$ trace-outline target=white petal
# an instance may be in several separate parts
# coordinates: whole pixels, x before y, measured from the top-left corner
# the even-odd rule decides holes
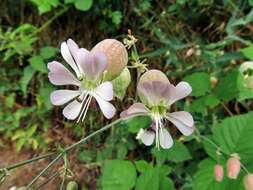
[[[106,68],[107,64],[107,58],[104,52],[92,51],[90,52],[82,50],[84,49],[79,49],[78,54],[77,52],[78,63],[81,67],[83,72],[86,76],[87,77],[93,80],[97,80],[102,74]]]
[[[194,121],[190,113],[183,111],[179,111],[181,112],[177,112],[169,113],[167,117],[166,118],[172,122],[180,131],[183,135],[188,136],[192,134],[194,130]]]
[[[138,133],[136,138],[141,140],[146,146],[149,146],[153,144],[155,137],[155,133],[152,131],[143,130],[142,128],[141,128]]]
[[[168,100],[170,103],[170,105],[179,100],[184,98],[189,95],[192,91],[192,87],[189,84],[189,83],[183,81],[183,82],[178,83],[178,85],[177,86],[173,88],[171,86],[171,92],[169,97]]]
[[[74,61],[74,60],[71,54],[67,44],[68,43],[64,42],[61,45],[61,52],[62,56],[65,60],[71,67],[75,72],[78,77],[80,76],[80,73],[75,62]]]
[[[49,72],[48,76],[51,83],[55,85],[74,85],[79,86],[80,84],[80,83],[72,73],[64,66],[60,63],[56,61],[52,61],[54,62],[47,63],[49,64],[47,65],[50,72]]]
[[[145,115],[149,112],[148,108],[146,108],[144,104],[140,103],[135,103],[132,105],[126,110],[122,112],[121,111],[120,117],[123,119],[129,119],[130,117],[141,116],[141,115]]]
[[[100,108],[104,116],[108,119],[110,119],[115,115],[116,111],[115,107],[109,102],[105,101],[104,99],[99,96],[95,94],[93,96],[96,100],[99,105]]]
[[[72,120],[76,119],[78,116],[81,110],[82,106],[82,104],[76,100],[73,101],[66,106],[63,110],[63,114],[67,119]]]
[[[53,91],[50,96],[50,99],[53,105],[62,105],[68,102],[79,95],[80,95],[80,91],[68,90],[55,90],[57,91]]]
[[[171,148],[173,144],[173,140],[169,132],[163,127],[162,126],[159,130],[159,138],[160,144],[163,149],[167,149]]]
[[[111,82],[105,82],[101,84],[95,89],[95,93],[99,96],[103,98],[103,99],[107,101],[111,101],[113,98],[113,86]]]

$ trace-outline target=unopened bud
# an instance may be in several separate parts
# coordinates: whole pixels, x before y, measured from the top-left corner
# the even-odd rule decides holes
[[[97,44],[92,50],[95,51],[101,51],[105,53],[107,57],[108,61],[107,70],[106,68],[107,72],[105,75],[105,79],[107,80],[111,80],[115,78],[120,75],[120,74],[123,70],[127,64],[128,60],[128,55],[127,51],[125,47],[120,41],[113,39],[105,39]]]
[[[223,178],[224,174],[224,172],[223,168],[220,164],[216,164],[214,168],[214,170],[215,178],[217,182],[221,182]]]
[[[244,176],[243,180],[244,186],[246,190],[253,190],[253,174],[249,174],[245,176]]]
[[[215,88],[218,82],[218,79],[215,77],[210,77],[210,80],[212,88]]]
[[[160,81],[169,82],[168,78],[167,77],[163,72],[159,70],[153,69],[154,70],[150,70],[146,72],[140,77],[139,82],[140,83],[148,81]]]
[[[230,179],[236,179],[240,171],[241,166],[240,159],[238,156],[234,156],[230,158],[229,158],[227,162],[227,174]]]

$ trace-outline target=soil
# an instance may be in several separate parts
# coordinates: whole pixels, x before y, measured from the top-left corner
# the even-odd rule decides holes
[[[47,164],[54,158],[48,158],[50,159],[45,159],[20,167],[16,169],[12,170],[2,183],[0,183],[0,190],[9,190],[12,186],[20,187],[28,184],[43,168],[47,166]],[[76,160],[76,154],[74,153],[69,156],[68,158],[70,162],[70,169],[73,174],[72,178],[80,184],[87,189],[92,190],[96,190],[96,182],[94,179],[98,178],[99,171],[96,167],[89,171],[84,164],[80,163]],[[11,145],[7,145],[0,149],[0,168],[12,164],[37,156],[36,152],[29,150],[22,150],[22,152],[16,152],[15,147]],[[50,168],[49,172],[42,176],[41,176],[36,185],[37,186],[44,182],[48,179],[49,176],[53,174],[60,169],[63,164],[63,160],[59,160],[52,168]],[[58,190],[62,179],[59,175],[51,181],[45,185],[41,187],[35,189],[46,190]],[[88,180],[92,178],[94,180]]]

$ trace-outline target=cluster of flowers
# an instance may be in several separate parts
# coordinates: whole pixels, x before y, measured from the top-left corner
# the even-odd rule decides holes
[[[227,177],[231,179],[237,179],[241,169],[242,164],[241,166],[240,158],[238,154],[232,154],[230,158],[228,159],[226,164],[227,170]],[[224,176],[224,171],[222,165],[218,164],[216,164],[214,168],[214,170],[215,178],[217,182],[221,182],[223,180]],[[248,173],[250,174],[245,175],[243,181],[244,185],[246,190],[253,190],[253,174],[252,174]]]
[[[76,86],[71,90],[63,89],[52,92],[51,97],[51,103],[57,106],[67,104],[63,110],[63,114],[67,119],[72,120],[83,121],[85,117],[92,99],[96,100],[103,114],[107,119],[111,119],[116,114],[116,109],[110,102],[113,98],[113,86],[111,80],[115,79],[122,71],[127,64],[128,58],[126,49],[122,43],[114,39],[106,39],[100,42],[90,51],[79,47],[73,40],[69,39],[61,44],[61,52],[62,56],[70,68],[68,69],[62,64],[56,61],[48,63],[49,74],[48,74],[50,82],[55,85],[69,85]],[[165,120],[172,122],[183,134],[187,136],[192,134],[194,130],[194,122],[190,113],[183,111],[169,113],[168,111],[171,105],[177,101],[189,95],[192,90],[191,86],[186,82],[181,82],[175,86],[169,82],[165,74],[158,70],[149,70],[140,77],[137,88],[137,92],[141,102],[134,104],[120,114],[122,119],[126,119],[137,116],[144,115],[151,117],[152,123],[148,129],[140,129],[136,138],[141,140],[145,145],[149,146],[155,141],[156,146],[166,149],[170,148],[173,144],[172,137],[164,125]]]

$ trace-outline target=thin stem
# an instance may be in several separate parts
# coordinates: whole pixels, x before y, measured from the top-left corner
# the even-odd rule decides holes
[[[122,119],[118,119],[113,122],[107,125],[91,134],[77,142],[71,145],[65,149],[64,148],[65,152],[67,152],[71,150],[76,147],[85,142],[92,137],[110,128],[114,125],[120,122],[121,120]]]
[[[42,175],[55,163],[63,156],[63,153],[60,153],[57,157],[44,168],[31,182],[27,185],[27,189],[29,189]]]
[[[9,171],[18,167],[23,166],[30,163],[46,158],[50,157],[56,154],[57,153],[50,153],[37,157],[32,158],[28,160],[22,161],[12,165],[6,167],[5,169],[7,169]]]
[[[113,122],[94,132],[86,137],[75,143],[66,148],[51,162],[32,180],[27,186],[27,189],[29,189],[43,174],[55,163],[63,156],[68,152],[85,142],[89,139],[98,134],[108,129],[114,125],[120,122],[121,120],[122,119],[118,119]]]
[[[54,174],[50,176],[47,180],[37,186],[36,189],[38,189],[45,185],[49,182],[56,177],[60,175],[60,172],[55,172]]]

